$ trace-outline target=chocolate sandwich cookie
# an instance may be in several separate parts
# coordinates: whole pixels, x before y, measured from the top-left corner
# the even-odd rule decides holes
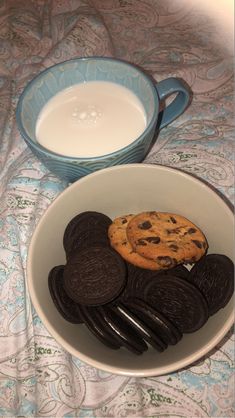
[[[147,324],[142,322],[141,318],[140,318],[131,312],[127,307],[122,304],[119,304],[115,307],[111,309],[115,310],[117,315],[119,315],[133,327],[146,342],[158,351],[160,352],[164,351],[167,347],[168,346],[165,341],[161,339],[159,335],[151,330]]]
[[[68,224],[65,230],[63,238],[63,244],[65,251],[67,255],[71,255],[72,252],[81,246],[85,247],[99,242],[109,245],[109,241],[107,236],[108,228],[112,221],[108,216],[102,213],[94,211],[85,211],[75,216]]]
[[[171,275],[179,277],[185,279],[187,279],[189,275],[189,271],[184,265],[180,264],[175,267],[174,268],[160,271],[160,273],[170,274]]]
[[[48,284],[50,293],[53,301],[56,307],[59,312],[63,317],[67,321],[75,324],[82,323],[82,319],[80,311],[80,306],[70,298],[64,290],[63,281],[64,265],[59,265],[52,268],[49,274],[48,279]]]
[[[113,337],[112,333],[110,333],[108,327],[104,326],[103,324],[97,316],[96,313],[96,308],[81,306],[81,316],[83,320],[84,323],[93,335],[102,343],[108,347],[112,349],[118,349],[122,346],[121,345],[116,338]]]
[[[163,342],[167,345],[174,345],[178,343],[181,339],[183,335],[181,331],[177,328],[175,324],[167,319],[163,314],[159,312],[143,300],[136,298],[134,299],[130,299],[125,302],[125,306],[139,318],[140,318],[143,323],[148,325],[149,328],[160,337]]]
[[[153,270],[143,269],[129,263],[127,263],[127,278],[125,287],[123,289],[122,293],[119,295],[118,300],[123,301],[128,300],[131,296],[132,298],[137,297],[141,297],[141,296],[146,285],[146,281],[150,278],[151,278],[153,274],[157,274]]]
[[[86,248],[73,255],[65,267],[64,272],[64,287],[67,293],[74,301],[83,305],[93,305],[93,306],[106,304],[114,299],[119,295],[126,283],[126,266],[119,254],[109,247],[100,247],[96,247]]]
[[[199,289],[191,283],[176,276],[166,275],[160,275],[160,274],[154,277],[147,283],[143,293],[144,300],[169,319],[183,333],[190,333],[195,331],[202,327],[207,320],[209,315],[207,301]]]
[[[127,226],[129,222],[135,215],[129,214],[127,215],[118,217],[114,219],[108,230],[108,236],[110,241],[110,245],[128,262],[134,265],[143,269],[157,270],[159,267],[155,261],[147,259],[138,254],[132,247],[127,237],[126,230],[127,232]]]
[[[95,246],[103,246],[105,247],[110,245],[109,242],[108,235],[107,237],[107,232],[99,228],[92,228],[94,229],[80,230],[76,230],[76,231],[73,237],[70,242],[70,246],[68,247],[67,248],[66,257],[68,261],[76,252],[83,250],[81,249],[89,248]]]
[[[135,298],[141,298],[143,294],[144,288],[146,287],[146,283],[153,277],[157,277],[158,274],[168,274],[187,279],[189,274],[189,270],[183,265],[179,265],[174,268],[165,270],[161,270],[157,271],[145,269],[140,268],[129,263],[127,263],[127,280],[126,285],[123,290],[118,299],[123,300],[123,301]]]
[[[123,318],[114,311],[107,306],[97,307],[97,309],[100,313],[110,328],[115,334],[117,338],[121,341],[122,345],[130,351],[135,354],[141,354],[149,348],[146,343],[141,337],[135,330],[135,329],[128,324]]]
[[[112,220],[106,215],[102,213],[94,211],[85,211],[80,213],[71,219],[69,223],[68,223],[64,233],[63,241],[65,249],[65,251],[69,240],[72,238],[77,228],[81,230],[84,229],[82,230],[90,229],[98,227],[104,230],[105,229],[107,230],[108,226],[112,223]]]
[[[232,297],[234,290],[234,265],[231,259],[224,255],[216,254],[210,254],[205,256],[192,267],[188,279],[192,283],[197,286],[204,296],[208,304],[209,310],[209,314],[212,315],[222,308],[224,308]]]
[[[208,246],[205,236],[197,226],[187,219],[180,215],[163,212],[150,211],[152,212],[143,212],[133,217],[128,223],[126,233],[129,241],[133,249],[140,255],[148,259],[153,260],[157,263],[159,269],[166,269],[174,267],[179,264],[186,263],[192,263],[198,260],[206,253]]]

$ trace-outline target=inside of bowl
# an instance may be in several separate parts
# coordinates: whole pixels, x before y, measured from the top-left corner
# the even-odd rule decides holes
[[[32,240],[29,254],[27,275],[32,300],[39,315],[51,334],[72,354],[94,366],[115,373],[142,375],[155,375],[167,373],[186,366],[204,355],[218,343],[232,325],[233,311],[233,301],[209,319],[207,323],[198,331],[184,336],[180,343],[170,347],[164,352],[160,354],[151,348],[141,356],[133,355],[124,349],[115,351],[107,348],[97,341],[83,325],[73,325],[66,322],[57,311],[51,299],[47,283],[49,270],[54,266],[65,262],[65,257],[62,240],[65,227],[71,218],[80,212],[87,210],[94,210],[102,212],[112,217],[149,210],[169,211],[173,213],[178,213],[189,218],[203,230],[208,240],[210,253],[226,254],[229,258],[234,258],[234,223],[233,214],[224,201],[210,189],[194,178],[176,170],[165,167],[147,166],[138,164],[134,165],[115,167],[97,172],[82,179],[65,190],[52,204],[38,225]]]
[[[152,119],[155,111],[159,110],[155,92],[152,84],[148,78],[141,75],[139,71],[134,67],[118,61],[110,59],[88,58],[90,59],[78,59],[58,64],[47,69],[34,79],[26,88],[22,97],[21,107],[20,111],[21,123],[29,138],[36,142],[35,132],[36,122],[40,112],[44,106],[51,98],[62,90],[77,84],[92,81],[107,81],[120,84],[128,88],[134,92],[143,104],[146,114],[148,124]]]

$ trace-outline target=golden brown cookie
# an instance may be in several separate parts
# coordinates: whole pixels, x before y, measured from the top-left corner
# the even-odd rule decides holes
[[[160,264],[164,268],[170,268],[181,263],[191,263],[197,261],[204,255],[207,250],[208,246],[206,238],[200,229],[189,220],[182,216],[165,212],[149,211],[151,212],[143,212],[133,217],[129,222],[126,230],[127,238],[132,248],[140,255],[148,259],[153,260]]]
[[[109,238],[111,246],[128,262],[138,267],[147,269],[152,270],[157,270],[162,269],[160,265],[154,261],[143,257],[133,250],[127,238],[126,231],[129,221],[135,216],[131,214],[126,215],[118,217],[114,219],[112,224],[109,226],[108,233]]]

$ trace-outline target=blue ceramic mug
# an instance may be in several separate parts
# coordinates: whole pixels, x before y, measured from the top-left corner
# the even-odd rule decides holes
[[[190,101],[190,91],[181,80],[174,78],[169,78],[156,83],[143,71],[130,63],[117,59],[105,57],[88,57],[70,60],[60,63],[48,68],[35,77],[25,88],[19,99],[16,112],[17,124],[22,136],[34,154],[54,173],[67,181],[72,182],[90,173],[110,166],[131,163],[139,163],[145,158],[153,142],[156,126],[161,129],[170,123],[183,113]],[[107,81],[120,84],[133,92],[140,100],[145,110],[146,116],[146,128],[138,138],[126,146],[106,155],[83,158],[61,155],[49,150],[38,143],[35,132],[36,124],[40,112],[49,99],[62,90],[79,83],[85,83],[90,81]],[[173,94],[175,95],[175,99],[160,112],[160,103]]]

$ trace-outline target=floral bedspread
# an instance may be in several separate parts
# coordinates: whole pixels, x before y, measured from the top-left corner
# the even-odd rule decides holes
[[[48,171],[32,154],[19,135],[15,119],[15,111],[18,98],[24,87],[33,76],[46,67],[69,58],[94,55],[119,57],[140,65],[158,81],[172,75],[182,78],[190,85],[193,92],[193,100],[187,111],[171,125],[162,130],[146,161],[153,164],[163,164],[181,168],[208,181],[234,203],[234,165],[233,60],[230,51],[223,44],[223,33],[218,31],[214,21],[191,5],[187,7],[180,1],[154,0],[0,0],[0,415],[4,417],[11,416],[40,417],[188,417],[234,417],[234,338],[232,330],[217,347],[205,358],[188,368],[165,376],[149,378],[134,378],[108,374],[92,368],[65,352],[47,332],[30,303],[25,278],[25,271],[28,245],[36,224],[46,209],[67,184]]]

